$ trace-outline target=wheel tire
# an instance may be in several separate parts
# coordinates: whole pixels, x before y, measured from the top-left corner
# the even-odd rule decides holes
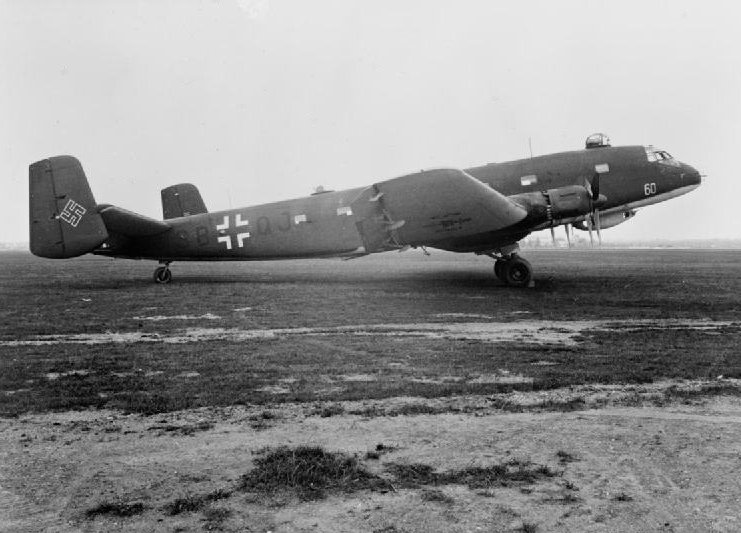
[[[505,280],[503,276],[503,265],[506,262],[500,259],[495,260],[494,268],[494,272],[496,277],[500,280],[504,282],[505,282]]]
[[[172,278],[172,274],[168,267],[158,267],[154,273],[154,281],[159,284],[167,284],[171,282]]]
[[[515,287],[527,287],[532,278],[532,268],[529,262],[519,257],[515,257],[504,264],[502,270],[504,280],[506,284]]]

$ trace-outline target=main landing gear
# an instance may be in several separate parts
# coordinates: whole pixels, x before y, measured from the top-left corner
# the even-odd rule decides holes
[[[507,285],[514,287],[530,287],[534,286],[532,278],[532,266],[528,261],[520,257],[516,252],[519,251],[519,246],[515,245],[501,248],[484,254],[495,259],[494,272],[497,278]]]
[[[171,282],[172,278],[172,274],[169,268],[169,262],[165,262],[164,266],[160,266],[155,269],[153,278],[156,283],[161,284],[167,284]]]
[[[494,270],[496,277],[508,285],[515,287],[529,287],[532,281],[532,268],[530,263],[526,260],[514,254],[506,258],[497,259],[494,266]]]

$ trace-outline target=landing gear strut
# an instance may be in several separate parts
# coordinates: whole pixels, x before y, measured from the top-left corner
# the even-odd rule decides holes
[[[172,278],[172,274],[169,268],[169,262],[165,262],[164,266],[160,266],[155,269],[153,278],[156,283],[161,284],[167,284],[171,282]]]

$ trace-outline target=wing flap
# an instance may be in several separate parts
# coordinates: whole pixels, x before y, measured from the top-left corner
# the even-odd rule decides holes
[[[516,224],[527,216],[527,211],[522,207],[467,173],[458,169],[437,169],[404,176],[377,183],[365,189],[351,207],[358,218],[357,226],[368,252],[399,248],[408,245],[432,245],[438,241],[500,230]]]
[[[171,229],[170,224],[138,214],[116,206],[108,205],[101,205],[99,208],[99,213],[102,217],[106,227],[109,232],[131,237],[144,237],[156,235],[163,233]]]

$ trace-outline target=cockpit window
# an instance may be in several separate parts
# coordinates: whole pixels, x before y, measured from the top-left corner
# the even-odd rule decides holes
[[[674,158],[667,152],[663,150],[656,149],[652,146],[644,146],[646,152],[647,158],[649,162],[659,162],[664,161],[669,162],[669,161],[673,162]]]

